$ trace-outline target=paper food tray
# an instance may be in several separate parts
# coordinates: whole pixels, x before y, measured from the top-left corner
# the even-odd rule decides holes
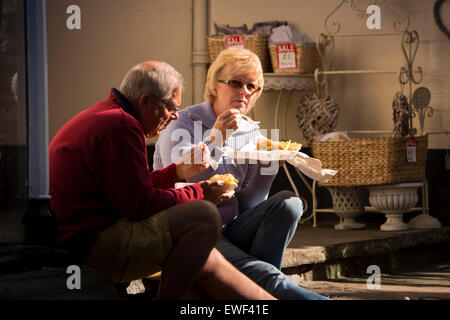
[[[227,147],[221,149],[225,157],[233,159],[237,163],[243,163],[248,160],[258,161],[256,160],[265,161],[286,161],[300,170],[304,174],[310,178],[322,182],[328,182],[333,176],[337,174],[337,170],[323,169],[321,161],[318,159],[312,158],[302,152],[296,151],[275,150],[271,151],[260,150],[256,150],[256,143],[262,138],[258,137],[250,143],[237,151]]]
[[[292,151],[281,151],[283,150],[269,151],[261,150],[247,151],[241,150],[237,151],[227,148],[223,148],[224,156],[236,160],[243,160],[241,161],[249,160],[272,161],[289,160],[294,158],[298,152]]]
[[[257,142],[262,140],[266,140],[265,138],[257,137],[248,144],[243,147],[239,150],[234,150],[228,147],[221,148],[221,151],[224,153],[223,156],[236,160],[240,160],[244,161],[247,160],[251,160],[258,161],[256,160],[265,161],[284,161],[292,159],[297,155],[298,151],[274,150],[270,151],[264,150],[257,150]]]

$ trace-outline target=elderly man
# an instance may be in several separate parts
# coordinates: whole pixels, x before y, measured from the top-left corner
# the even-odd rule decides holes
[[[216,206],[222,199],[232,197],[233,193],[223,193],[220,182],[203,181],[180,189],[173,189],[174,184],[199,173],[209,166],[205,163],[178,163],[152,172],[148,169],[145,137],[156,137],[173,120],[178,118],[177,110],[180,106],[184,80],[176,70],[166,63],[150,61],[136,65],[126,75],[119,89],[112,89],[108,98],[83,111],[66,123],[56,135],[50,145],[50,179],[51,207],[55,214],[58,228],[58,243],[81,258],[85,263],[106,273],[116,283],[140,279],[162,269],[162,273],[158,299],[190,298],[199,293],[212,299],[273,299],[273,297],[232,266],[214,247],[220,234],[220,220]]]

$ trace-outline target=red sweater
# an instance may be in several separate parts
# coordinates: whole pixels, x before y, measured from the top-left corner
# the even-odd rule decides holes
[[[99,229],[108,225],[123,217],[133,220],[144,219],[172,206],[188,201],[203,199],[203,191],[199,183],[179,190],[172,188],[175,182],[179,181],[174,164],[165,168],[150,172],[148,167],[146,143],[142,126],[132,115],[124,111],[115,95],[111,92],[109,98],[81,112],[65,124],[50,143],[49,152],[51,208],[55,215],[58,228],[58,242],[63,243],[74,236],[81,234],[89,234],[89,239]]]

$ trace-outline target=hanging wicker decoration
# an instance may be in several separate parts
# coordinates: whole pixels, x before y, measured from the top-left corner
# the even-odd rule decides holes
[[[407,97],[399,92],[395,94],[392,105],[393,111],[394,131],[393,129],[394,136],[401,136],[406,137],[409,133],[409,119],[411,116],[411,114]]]
[[[339,108],[334,99],[329,96],[318,97],[314,94],[306,94],[299,103],[297,115],[298,123],[304,137],[308,144],[310,144],[314,136],[325,134],[333,131],[337,124]]]

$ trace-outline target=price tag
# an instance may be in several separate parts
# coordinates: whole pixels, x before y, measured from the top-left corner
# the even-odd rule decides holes
[[[227,36],[225,37],[225,41],[226,49],[233,48],[237,48],[244,49],[245,47],[245,42],[244,35],[233,35],[231,36]]]
[[[407,162],[410,163],[417,163],[417,139],[413,137],[409,138],[408,137],[407,150]]]
[[[292,44],[278,44],[276,45],[277,53],[277,59],[278,69],[295,69],[297,66],[296,51],[295,44],[291,43]]]

